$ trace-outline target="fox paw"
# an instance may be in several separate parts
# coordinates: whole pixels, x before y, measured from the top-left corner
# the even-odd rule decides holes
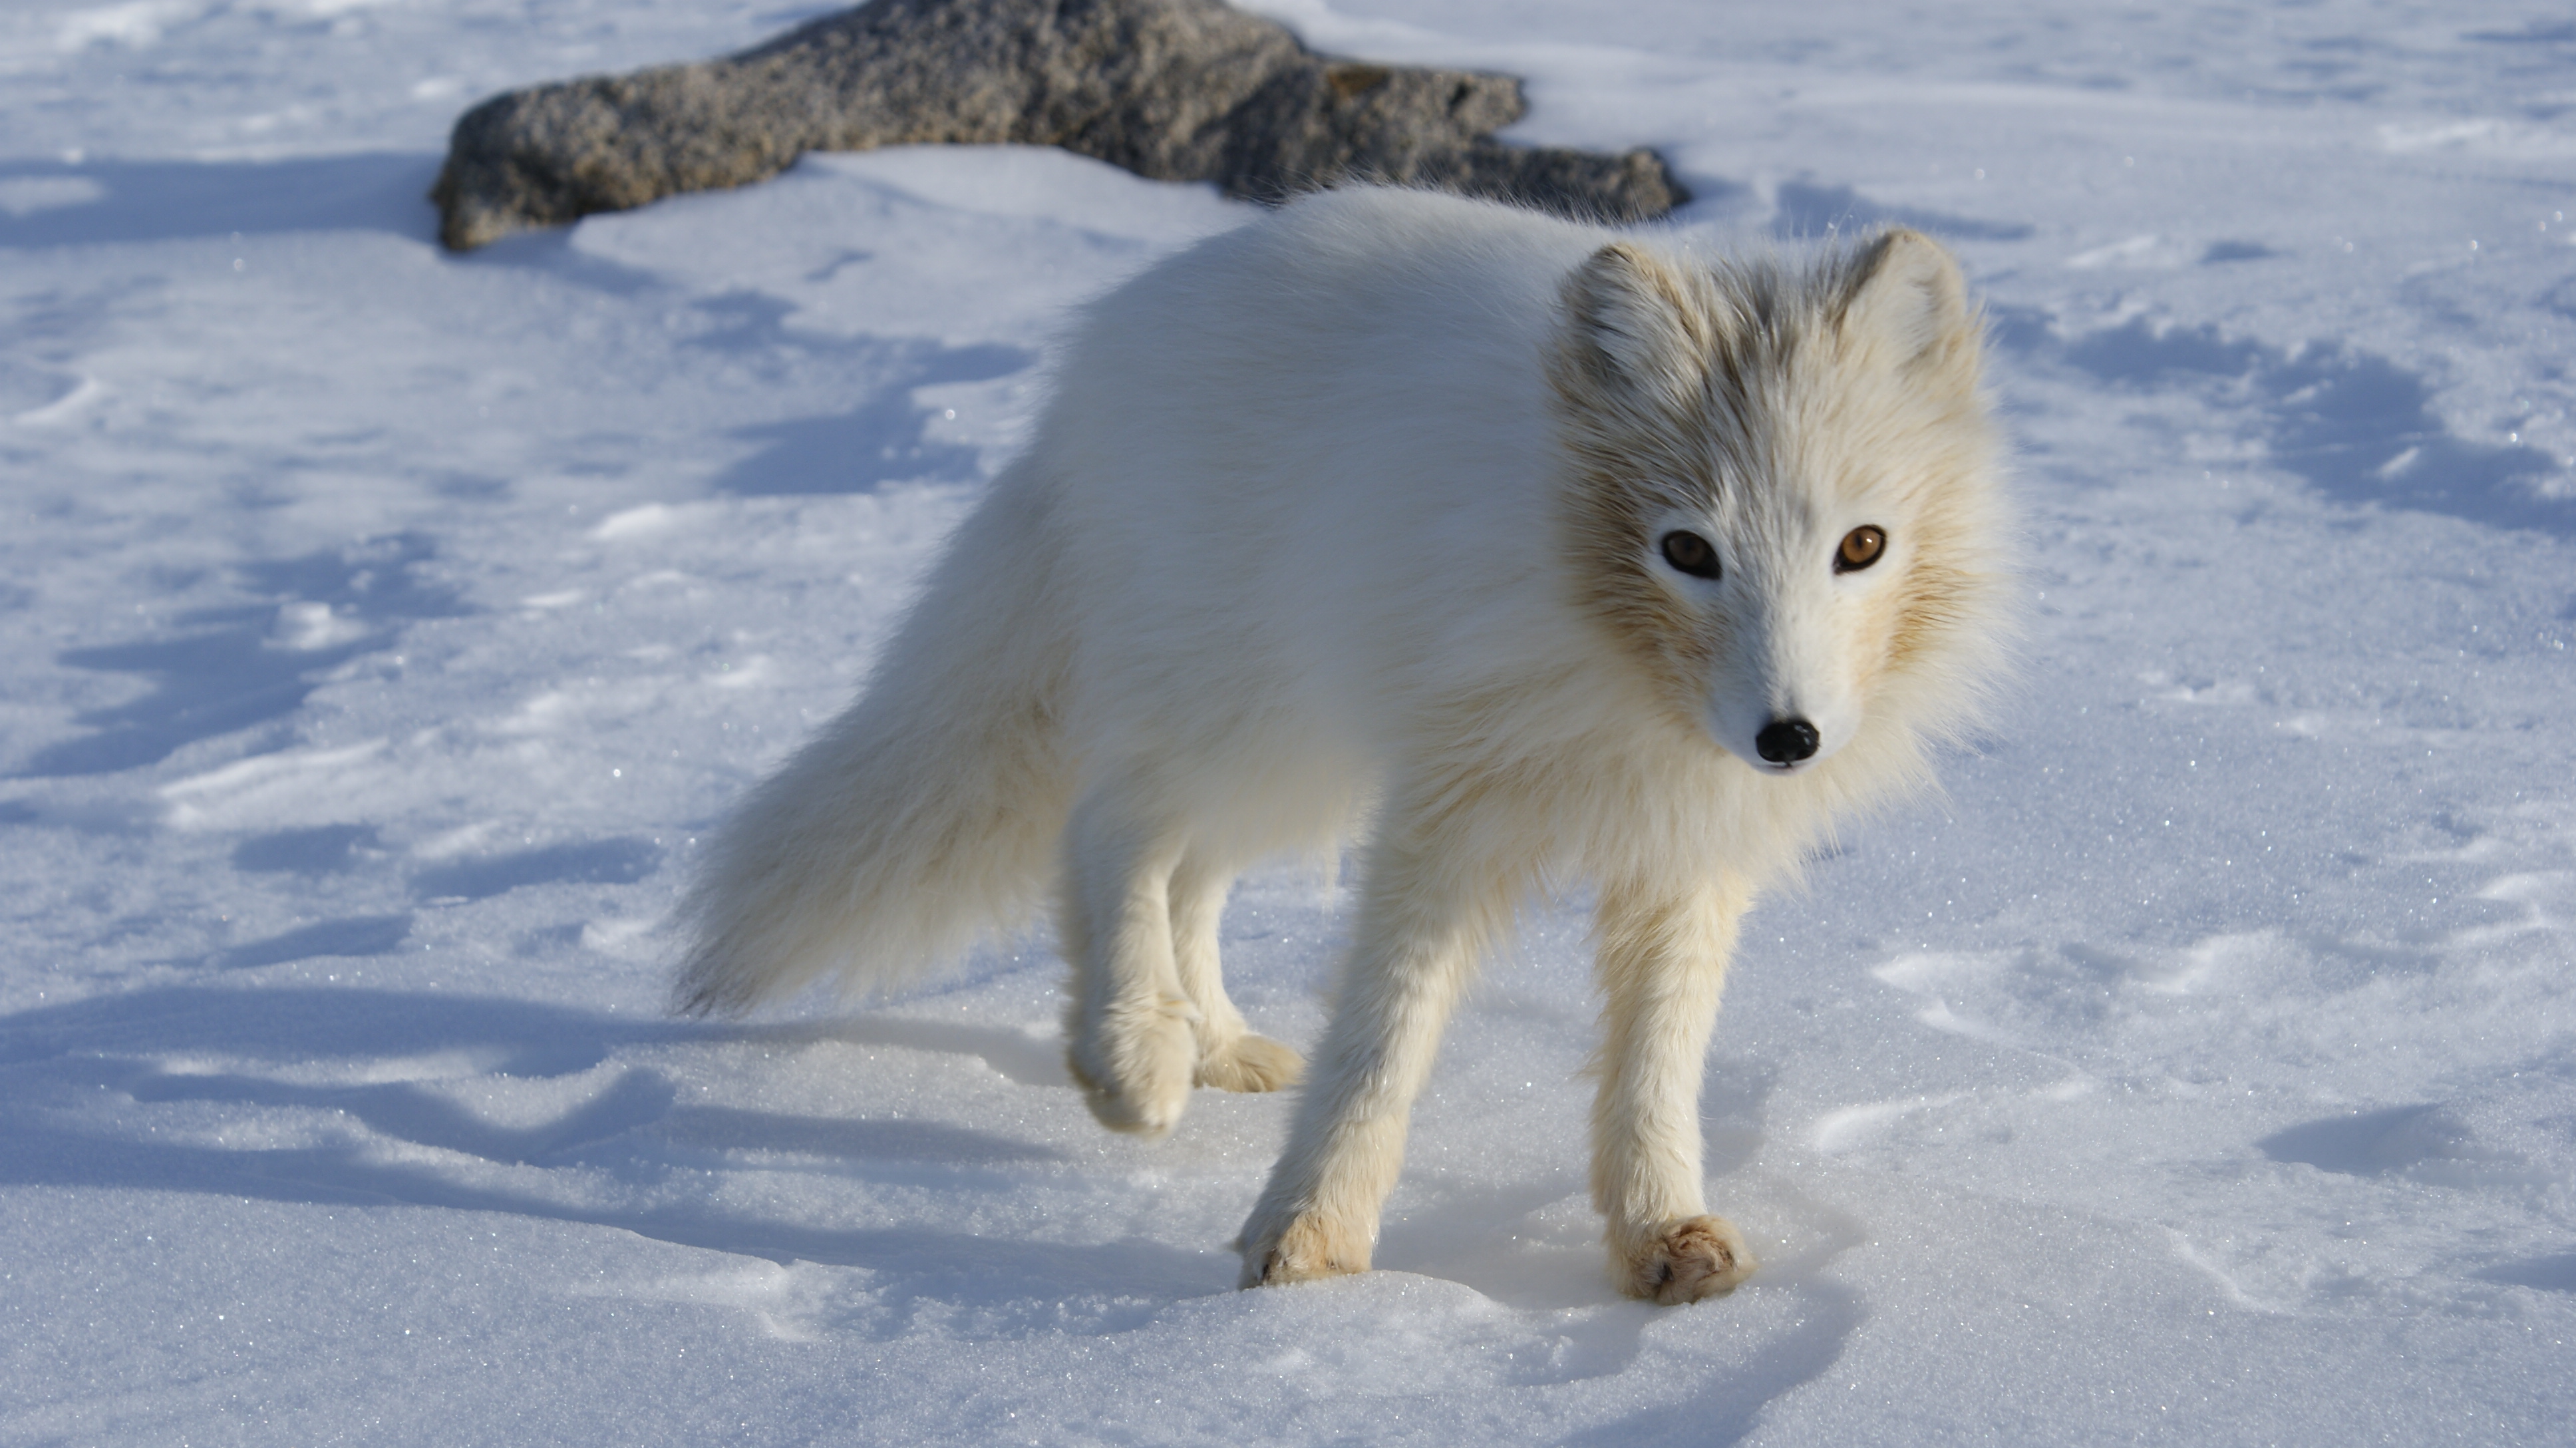
[[[1184,1113],[1191,1088],[1196,1049],[1189,1021],[1177,1012],[1162,1010],[1137,1021],[1115,1023],[1093,1034],[1079,1035],[1067,1052],[1068,1067],[1085,1092],[1087,1105],[1098,1120],[1111,1130],[1158,1138],[1171,1132]]]
[[[1629,1296],[1675,1306],[1730,1292],[1753,1273],[1757,1265],[1740,1232],[1723,1218],[1699,1215],[1646,1231],[1624,1245],[1613,1243],[1613,1269],[1619,1288]]]
[[[1224,1046],[1204,1053],[1197,1063],[1196,1084],[1237,1092],[1263,1092],[1277,1090],[1301,1079],[1304,1061],[1297,1051],[1281,1043],[1259,1035],[1245,1034]]]
[[[1365,1235],[1335,1229],[1316,1212],[1300,1212],[1276,1230],[1256,1231],[1248,1227],[1243,1238],[1243,1267],[1239,1287],[1278,1286],[1364,1272],[1370,1267],[1370,1244]]]

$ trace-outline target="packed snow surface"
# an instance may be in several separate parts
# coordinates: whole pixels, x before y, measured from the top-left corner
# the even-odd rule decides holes
[[[1672,222],[1708,247],[1781,246],[1894,219],[1945,237],[1985,298],[2027,527],[2021,679],[1938,798],[1864,821],[1749,919],[1705,1081],[1709,1190],[1767,1264],[1729,1300],[1658,1310],[1610,1293],[1582,1178],[1592,1000],[1580,898],[1538,902],[1449,1035],[1370,1276],[1243,1294],[1228,1245],[1281,1141],[1290,1101],[1203,1092],[1173,1139],[1146,1145],[1098,1130],[1061,1065],[1057,961],[1041,936],[891,1003],[807,1002],[744,1025],[664,1020],[665,919],[704,833],[754,777],[847,698],[935,549],[1027,427],[1066,307],[1248,210],[1053,152],[928,150],[807,159],[781,179],[445,256],[423,196],[456,113],[502,87],[728,51],[817,11],[669,0],[5,0],[0,24],[0,853],[0,1443],[2566,1443],[2576,1416],[2576,822],[2576,25],[2547,3],[2172,5],[1266,0],[1319,48],[1529,76],[1531,142],[1661,148],[1700,198]],[[1259,1030],[1311,1043],[1346,920],[1330,873],[1288,863],[1247,879],[1225,921],[1231,979]]]

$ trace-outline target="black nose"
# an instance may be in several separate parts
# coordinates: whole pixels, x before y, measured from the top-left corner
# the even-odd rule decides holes
[[[1812,757],[1819,747],[1820,737],[1815,727],[1803,718],[1773,719],[1760,731],[1755,741],[1757,750],[1763,759],[1775,764],[1792,764]]]

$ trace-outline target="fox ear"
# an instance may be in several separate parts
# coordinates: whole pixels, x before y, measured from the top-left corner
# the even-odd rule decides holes
[[[1847,345],[1900,369],[1922,372],[1974,385],[1980,328],[1968,304],[1963,276],[1946,250],[1919,232],[1900,228],[1886,232],[1855,258],[1836,325]]]
[[[1631,243],[1617,241],[1594,252],[1568,279],[1562,289],[1568,324],[1565,344],[1570,358],[1593,383],[1609,393],[1678,403],[1695,390],[1705,370],[1706,330],[1689,301],[1683,280],[1653,254]]]

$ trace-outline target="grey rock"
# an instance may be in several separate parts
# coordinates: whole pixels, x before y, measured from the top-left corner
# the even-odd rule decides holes
[[[520,230],[568,223],[586,214],[632,208],[673,193],[744,185],[779,173],[803,153],[929,143],[1053,144],[1160,180],[1215,181],[1228,195],[1271,203],[1351,179],[1435,187],[1617,222],[1655,217],[1688,195],[1652,151],[1616,155],[1505,145],[1490,134],[1525,113],[1519,82],[1511,76],[1371,64],[1312,53],[1286,28],[1211,0],[872,0],[725,59],[541,86],[497,96],[461,116],[434,192],[445,246],[464,251]]]

